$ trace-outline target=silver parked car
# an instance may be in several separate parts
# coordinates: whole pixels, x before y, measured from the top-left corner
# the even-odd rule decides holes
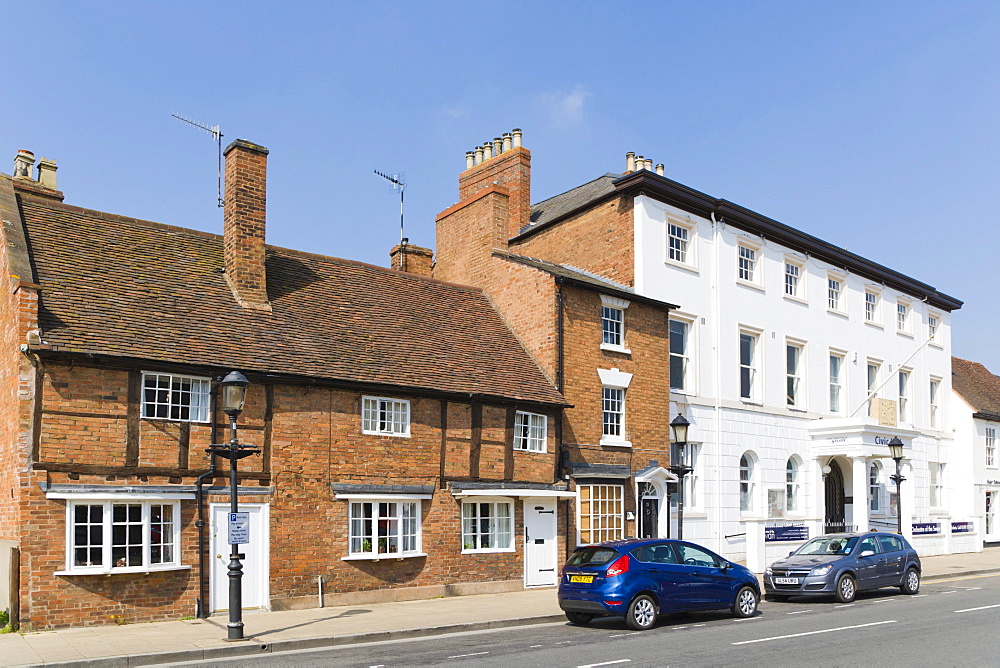
[[[917,594],[920,585],[921,563],[918,555],[902,536],[894,533],[872,531],[865,533],[844,533],[823,535],[806,542],[786,558],[775,562],[766,569],[764,580],[765,596],[770,600],[783,600],[792,596],[835,595],[839,601],[847,603],[854,600],[857,592],[885,587],[898,587],[906,594]]]

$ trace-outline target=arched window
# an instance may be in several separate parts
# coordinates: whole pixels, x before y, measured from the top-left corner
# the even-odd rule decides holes
[[[786,466],[786,511],[798,511],[799,465],[797,460],[794,456],[788,459]]]
[[[881,510],[881,486],[879,480],[881,469],[880,462],[874,461],[870,464],[869,473],[869,493],[870,511],[877,512]]]
[[[752,456],[748,453],[744,453],[741,457],[740,462],[740,511],[749,511],[753,510],[753,485],[754,461]]]

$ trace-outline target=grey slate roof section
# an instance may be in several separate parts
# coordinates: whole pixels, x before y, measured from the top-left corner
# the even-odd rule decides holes
[[[379,495],[388,494],[433,494],[435,487],[433,484],[425,485],[388,485],[333,483],[331,486],[334,494],[375,494]]]
[[[622,176],[621,174],[608,173],[592,181],[533,205],[530,216],[530,223],[521,228],[518,234],[568,214],[576,209],[602,197],[610,195],[615,192],[614,181]]]
[[[196,485],[112,485],[63,483],[59,484],[40,482],[39,487],[43,493],[92,494],[107,494],[111,495],[128,494],[196,493]],[[267,495],[273,493],[273,487],[261,487],[237,486],[238,495]],[[231,489],[227,486],[207,486],[202,489],[207,494],[229,494]]]
[[[501,482],[497,483],[483,482],[451,482],[451,491],[487,489],[510,489],[515,490],[522,489],[535,490],[566,491],[567,487],[565,484],[556,484],[521,482]]]
[[[662,468],[666,469],[666,466],[661,466],[657,460],[653,460],[645,467],[635,472],[636,477],[639,477],[645,474],[656,470]]]
[[[594,465],[585,463],[572,463],[569,468],[569,476],[576,478],[621,478],[626,479],[631,477],[631,471],[629,466],[625,465],[604,465],[598,464]]]

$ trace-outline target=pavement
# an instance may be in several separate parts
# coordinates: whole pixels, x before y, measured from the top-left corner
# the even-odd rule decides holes
[[[226,641],[228,616],[111,626],[87,627],[0,635],[0,664],[7,666],[58,666],[66,668],[127,667],[189,661],[203,661],[357,643],[413,638],[449,633],[565,621],[557,603],[555,587],[505,593],[461,596],[423,600],[307,609],[275,612],[244,612],[245,641]],[[924,582],[960,576],[1000,572],[1000,547],[991,547],[981,552],[922,558]]]

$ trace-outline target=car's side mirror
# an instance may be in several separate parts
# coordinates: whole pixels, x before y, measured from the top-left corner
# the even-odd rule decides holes
[[[862,558],[872,556],[876,553],[872,550],[863,550],[858,556]]]
[[[788,556],[792,556],[793,555],[795,551],[793,550],[788,553]]]

